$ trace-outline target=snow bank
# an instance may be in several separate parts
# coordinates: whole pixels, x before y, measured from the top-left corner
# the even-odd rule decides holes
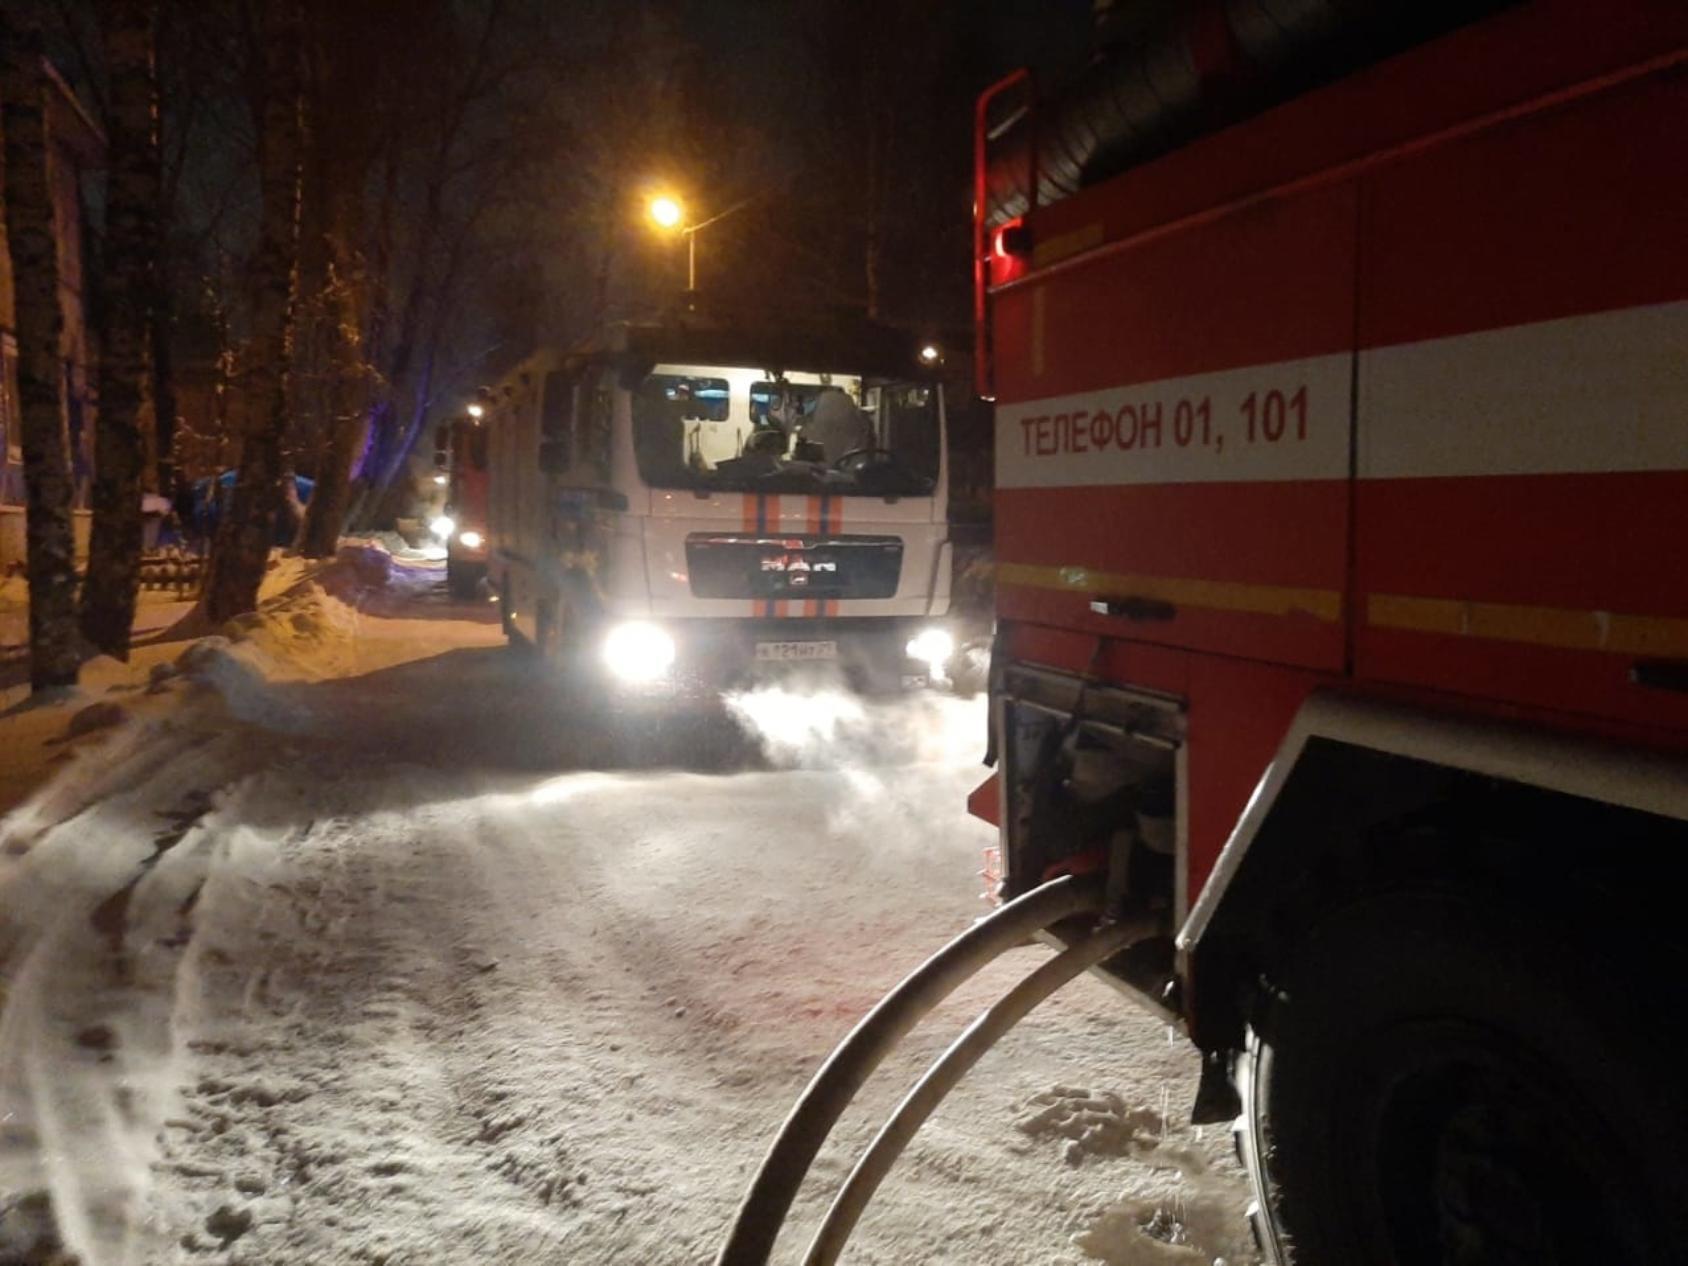
[[[436,564],[444,561],[448,550],[432,541],[415,547],[401,534],[391,531],[381,531],[360,537],[342,537],[342,546],[362,546],[382,550],[395,559],[407,563],[423,563]]]
[[[195,705],[182,714],[131,722],[78,760],[24,809],[0,822],[0,961],[5,962],[5,1005],[0,1014],[0,1103],[5,1105],[0,1143],[0,1194],[49,1193],[63,1243],[87,1266],[123,1260],[153,1245],[146,1212],[159,1131],[175,1103],[186,1057],[172,1021],[193,904],[213,856],[204,827],[230,798],[217,785],[237,783],[254,758],[241,733],[206,724],[211,709]]]
[[[38,788],[0,820],[0,1206],[0,1249],[20,1235],[43,1243],[35,1214],[48,1192],[58,1237],[84,1266],[143,1259],[166,1246],[148,1204],[165,1124],[176,1110],[189,1059],[178,1012],[200,989],[201,957],[190,952],[195,908],[205,887],[266,885],[275,861],[267,847],[236,847],[253,795],[265,796],[259,770],[282,755],[316,720],[296,688],[358,669],[362,604],[394,583],[394,562],[386,550],[351,547],[329,565],[284,559],[267,575],[259,609],[206,636],[139,655],[130,665],[96,659],[84,667],[81,687],[41,704],[20,698],[0,724],[0,750],[9,765],[56,765]]]

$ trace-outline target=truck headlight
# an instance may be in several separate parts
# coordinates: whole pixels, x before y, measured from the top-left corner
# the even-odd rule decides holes
[[[906,644],[905,650],[908,657],[926,663],[936,673],[948,662],[955,650],[954,638],[947,630],[937,627],[929,627],[922,630]]]
[[[632,621],[617,625],[611,629],[603,645],[603,659],[613,676],[631,683],[654,681],[663,676],[673,664],[676,656],[676,648],[673,638],[659,626],[645,621]]]
[[[484,540],[482,534],[477,531],[471,529],[460,532],[457,538],[463,547],[472,550],[480,548]]]
[[[434,518],[429,525],[430,532],[441,541],[448,541],[456,531],[456,523],[450,516],[442,514]]]

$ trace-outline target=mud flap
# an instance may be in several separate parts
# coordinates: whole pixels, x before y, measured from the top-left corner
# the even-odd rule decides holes
[[[1202,1125],[1233,1122],[1242,1111],[1241,1099],[1230,1073],[1228,1056],[1225,1052],[1210,1051],[1204,1052],[1198,1086],[1191,1114],[1192,1124]]]

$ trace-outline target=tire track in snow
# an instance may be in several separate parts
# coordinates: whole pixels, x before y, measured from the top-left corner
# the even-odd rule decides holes
[[[145,1250],[158,1231],[146,1208],[157,1130],[173,1099],[180,1061],[174,1017],[195,897],[212,862],[207,826],[220,812],[240,813],[238,782],[252,762],[238,734],[205,735],[185,728],[135,729],[105,750],[111,780],[125,764],[143,776],[98,799],[49,795],[7,824],[10,863],[4,876],[8,977],[0,1034],[0,1193],[50,1192],[59,1234],[87,1263],[120,1260]]]
[[[383,763],[372,740],[407,725],[402,712],[360,721],[377,697],[361,689],[315,715],[334,718],[331,744],[313,757],[280,750],[263,776],[246,780],[165,862],[202,858],[193,940],[178,957],[169,1000],[172,1106],[140,1154],[157,1165],[148,1212],[105,1210],[146,1225],[104,1262],[707,1262],[769,1135],[807,1075],[877,993],[978,911],[971,897],[979,829],[949,808],[909,825],[918,806],[957,804],[974,771],[957,766],[766,772],[717,777],[665,774],[496,778]],[[1015,1131],[1028,1097],[1059,1082],[1121,1089],[1125,1101],[1158,1106],[1163,1084],[1184,1104],[1190,1063],[1158,1030],[1093,983],[1083,982],[990,1057],[921,1134],[864,1223],[851,1261],[1087,1261],[1067,1237],[1095,1230],[1095,1257],[1134,1263],[1176,1260],[1131,1241],[1140,1211],[1119,1197],[1162,1199],[1177,1179],[1123,1155],[1068,1162],[1061,1142]],[[1029,950],[966,994],[898,1057],[817,1169],[820,1177],[841,1179],[846,1153],[960,1023],[1043,952]],[[825,1195],[811,1188],[786,1243],[795,1252]],[[149,897],[138,884],[131,910],[170,907]],[[131,874],[115,866],[103,896]]]
[[[506,1128],[493,1113],[468,1111],[449,1071],[448,1053],[476,1024],[481,1005],[469,980],[450,893],[472,902],[473,892],[439,880],[443,859],[426,838],[425,818],[354,807],[275,847],[262,884],[209,885],[200,902],[205,925],[219,930],[202,948],[206,963],[191,1031],[197,1075],[168,1147],[175,1225],[191,1227],[180,1242],[198,1260],[380,1261],[495,1260],[562,1244],[562,1237],[538,1234],[523,1198],[501,1198],[486,1180],[487,1150]],[[324,790],[304,779],[292,795],[301,814],[321,809]],[[376,794],[416,795],[411,774],[375,778]],[[238,1241],[213,1234],[220,1212],[241,1222]]]

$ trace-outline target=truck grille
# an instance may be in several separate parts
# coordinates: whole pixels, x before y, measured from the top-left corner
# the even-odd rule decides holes
[[[902,559],[902,540],[896,536],[856,535],[851,536],[693,533],[686,538],[686,553],[691,591],[695,597],[719,599],[890,598],[897,593]]]

